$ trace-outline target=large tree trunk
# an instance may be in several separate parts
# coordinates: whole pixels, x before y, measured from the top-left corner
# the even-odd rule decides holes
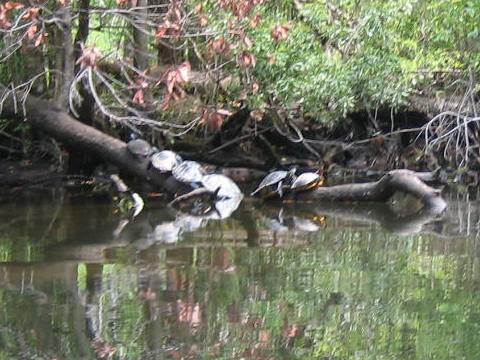
[[[69,106],[69,99],[70,87],[74,78],[75,64],[74,46],[72,36],[72,9],[70,3],[59,10],[60,23],[61,29],[59,36],[60,40],[60,45],[62,50],[61,63],[58,64],[62,74],[59,86],[59,92],[57,95],[57,105],[68,112]]]
[[[121,171],[126,172],[161,187],[172,195],[179,190],[178,184],[160,176],[153,176],[147,169],[147,160],[141,161],[135,158],[127,151],[125,143],[102,132],[92,127],[79,122],[50,102],[28,95],[24,104],[15,104],[10,96],[4,101],[0,116],[25,120],[33,126],[39,128],[57,140],[80,150],[87,152],[119,167]],[[386,201],[398,190],[412,195],[421,200],[427,209],[434,213],[441,213],[446,207],[446,203],[436,190],[422,182],[429,179],[427,175],[406,170],[396,170],[388,173],[378,181],[362,184],[350,184],[321,188],[296,194],[292,198],[302,201]],[[0,92],[6,92],[6,88],[0,85]]]
[[[133,28],[134,47],[133,51],[134,55],[134,66],[136,66],[138,70],[143,71],[149,68],[149,58],[148,56],[149,52],[148,45],[149,47],[149,37],[146,29],[141,29],[141,24],[148,21],[147,14],[148,0],[138,0],[137,5],[140,9],[137,10],[137,18],[140,20],[138,26]]]

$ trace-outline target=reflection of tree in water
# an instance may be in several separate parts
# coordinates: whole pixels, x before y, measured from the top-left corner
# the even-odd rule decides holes
[[[8,342],[11,352],[57,355],[55,349],[61,349],[72,358],[95,358],[95,354],[116,348],[116,355],[126,359],[172,358],[349,358],[368,353],[373,358],[387,357],[409,359],[415,354],[420,358],[475,358],[480,351],[477,324],[480,308],[475,284],[478,280],[477,236],[457,236],[467,231],[475,235],[479,216],[478,203],[462,204],[458,201],[451,203],[452,212],[446,214],[447,222],[422,222],[422,233],[402,236],[384,231],[378,224],[387,224],[392,229],[402,229],[406,216],[388,217],[386,207],[359,208],[321,205],[296,208],[283,204],[282,222],[287,228],[283,245],[272,246],[272,232],[264,226],[264,219],[278,219],[279,207],[257,209],[246,206],[225,222],[209,221],[174,245],[153,243],[139,248],[136,242],[152,233],[161,220],[148,212],[126,227],[118,239],[111,243],[84,245],[67,244],[50,247],[51,261],[26,264],[2,264],[0,274],[0,297],[2,304],[0,315],[0,332],[18,340]],[[307,220],[308,229],[313,223],[320,228],[316,232],[295,228],[299,220]],[[457,235],[453,237],[438,237],[439,229]],[[410,229],[415,220],[407,218]],[[103,259],[97,252],[103,248]]]

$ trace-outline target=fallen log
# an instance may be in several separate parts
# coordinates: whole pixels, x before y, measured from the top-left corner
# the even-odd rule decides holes
[[[445,201],[441,196],[439,191],[425,184],[423,180],[427,181],[431,180],[431,173],[419,173],[408,170],[393,170],[385,174],[379,181],[357,184],[347,184],[328,187],[317,188],[312,190],[288,195],[286,199],[291,199],[303,201],[368,201],[385,202],[398,191],[411,195],[419,199],[424,204],[424,212],[441,213],[446,209],[447,205]]]

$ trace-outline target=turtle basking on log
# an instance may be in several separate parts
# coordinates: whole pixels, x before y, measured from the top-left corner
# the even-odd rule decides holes
[[[305,172],[296,177],[293,181],[290,187],[290,190],[295,193],[305,191],[311,190],[324,185],[324,179],[322,175],[317,172]]]
[[[172,172],[173,168],[181,164],[184,160],[179,155],[172,151],[168,150],[162,150],[164,151],[157,152],[152,155],[149,162],[148,168],[149,170],[153,168],[161,173]]]
[[[294,179],[296,168],[294,167],[288,171],[284,170],[279,170],[272,172],[265,177],[261,182],[255,191],[251,192],[251,196],[255,196],[257,194],[261,194],[263,198],[268,198],[278,194],[281,199],[283,196],[283,185],[290,182]]]

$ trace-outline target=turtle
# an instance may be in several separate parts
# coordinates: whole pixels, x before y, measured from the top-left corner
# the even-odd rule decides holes
[[[162,150],[164,151],[157,152],[152,155],[149,162],[148,169],[154,168],[155,169],[162,173],[169,172],[176,166],[180,165],[184,161],[179,155],[172,151],[168,150]]]
[[[261,182],[255,191],[251,193],[251,197],[263,190],[266,189],[265,197],[269,197],[276,193],[282,198],[283,196],[283,188],[284,182],[289,182],[295,175],[296,169],[295,167],[288,171],[283,170],[279,170],[272,172],[265,177]],[[275,189],[272,192],[272,187]]]
[[[132,139],[134,140],[130,140],[127,144],[127,149],[130,153],[136,157],[141,158],[146,158],[152,154],[152,148],[150,144],[146,141],[141,139]]]
[[[228,177],[224,175],[218,174],[210,174],[202,177],[201,184],[208,190],[213,193],[217,192],[216,193],[217,197],[223,198],[227,198],[242,197],[243,195],[241,191],[235,183]]]
[[[194,161],[184,161],[178,165],[173,167],[172,172],[173,177],[178,181],[192,185],[194,187],[198,186],[199,183],[201,183],[202,179],[205,174],[200,164]]]
[[[323,179],[321,175],[317,172],[306,172],[301,174],[293,180],[292,185],[291,183],[290,189],[294,192],[298,192],[307,190],[315,188],[323,183]]]

